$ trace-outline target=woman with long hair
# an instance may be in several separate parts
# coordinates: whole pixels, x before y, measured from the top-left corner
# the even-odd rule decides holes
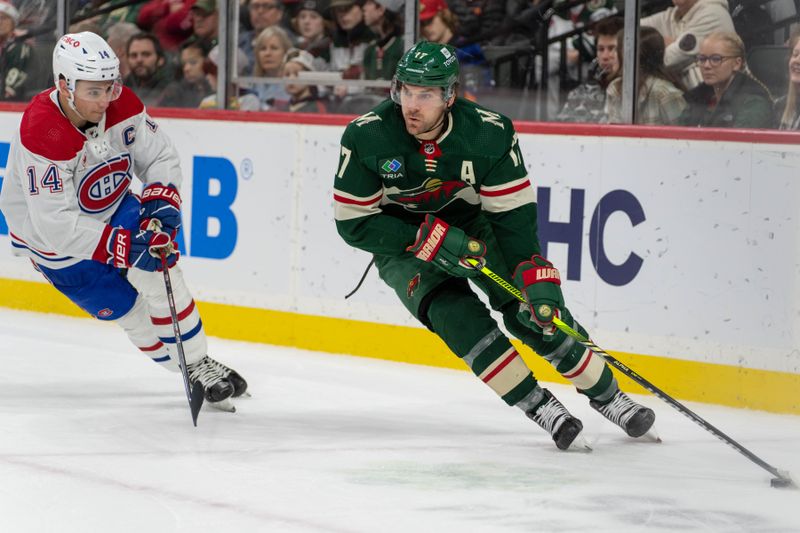
[[[677,123],[686,106],[683,94],[685,89],[681,81],[667,70],[664,64],[665,42],[661,34],[652,27],[640,27],[639,62],[637,124],[656,125],[672,125]],[[620,67],[616,77],[607,88],[606,106],[609,123],[622,123],[622,96],[623,32],[617,34],[617,56]]]
[[[254,43],[255,62],[253,72],[254,77],[280,77],[282,67],[286,53],[293,47],[288,34],[285,30],[277,26],[269,26],[260,32]],[[256,86],[254,90],[260,101],[262,110],[267,110],[273,107],[282,105],[290,99],[282,83],[264,83]]]
[[[700,68],[703,82],[685,94],[688,106],[681,117],[680,123],[689,126],[702,126],[728,128],[772,128],[774,123],[772,96],[764,84],[754,77],[747,67],[745,56],[745,44],[735,32],[715,32],[708,35],[701,45],[695,61]]]
[[[779,121],[779,129],[784,130],[800,130],[800,101],[798,98],[798,91],[800,88],[800,32],[796,32],[790,39],[788,44],[790,52],[790,57],[788,62],[789,76],[788,88],[786,96],[780,99],[778,103],[780,112]]]

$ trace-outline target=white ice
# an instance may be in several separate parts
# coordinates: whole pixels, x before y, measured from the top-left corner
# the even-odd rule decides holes
[[[247,377],[253,397],[239,400],[236,414],[203,409],[197,429],[192,426],[179,375],[164,371],[134,350],[118,327],[91,320],[0,310],[0,341],[3,369],[0,380],[0,532],[145,532],[399,532],[800,531],[800,491],[770,488],[770,475],[653,396],[637,398],[655,410],[662,444],[634,442],[592,410],[585,399],[566,386],[547,385],[582,421],[594,451],[588,454],[558,452],[549,437],[517,409],[507,407],[470,373],[211,338],[212,353]],[[689,403],[689,407],[772,465],[800,475],[800,418]]]

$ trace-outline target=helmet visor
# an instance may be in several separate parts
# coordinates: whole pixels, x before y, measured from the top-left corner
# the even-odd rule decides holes
[[[99,81],[77,80],[76,87],[74,93],[74,97],[78,99],[94,103],[101,102],[111,102],[119,98],[122,91],[122,82],[119,78],[113,81]]]

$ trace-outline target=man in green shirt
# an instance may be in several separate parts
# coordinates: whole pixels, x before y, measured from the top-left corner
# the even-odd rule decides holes
[[[637,404],[620,391],[608,365],[599,357],[553,326],[554,314],[585,335],[585,331],[571,316],[561,296],[559,272],[540,255],[535,194],[528,177],[511,120],[456,96],[459,67],[454,47],[422,41],[403,54],[393,80],[392,97],[349,124],[342,137],[340,159],[334,183],[335,216],[338,232],[348,244],[373,254],[381,278],[392,287],[408,310],[434,333],[509,405],[516,406],[549,433],[560,450],[586,444],[580,433],[583,426],[547,389],[543,389],[467,282],[468,278],[488,296],[491,307],[501,313],[506,329],[541,355],[590,399],[591,406],[635,438],[645,434],[656,419],[652,410]],[[484,262],[496,273],[514,281],[527,300],[524,306],[465,262],[468,257]]]

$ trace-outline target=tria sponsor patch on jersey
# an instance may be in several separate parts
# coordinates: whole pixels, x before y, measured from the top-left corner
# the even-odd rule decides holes
[[[468,187],[468,184],[460,180],[444,181],[438,178],[429,178],[419,187],[394,193],[387,194],[387,198],[392,201],[402,205],[406,210],[417,212],[435,212],[443,208],[455,199],[458,192]]]
[[[402,170],[404,166],[404,159],[400,156],[389,159],[383,159],[378,162],[379,172],[380,176],[386,179],[396,179],[404,177]]]
[[[131,156],[127,152],[116,157],[102,162],[87,172],[78,187],[77,195],[81,210],[88,213],[99,213],[115,205],[125,194],[129,188],[132,178],[130,173],[131,163]]]

